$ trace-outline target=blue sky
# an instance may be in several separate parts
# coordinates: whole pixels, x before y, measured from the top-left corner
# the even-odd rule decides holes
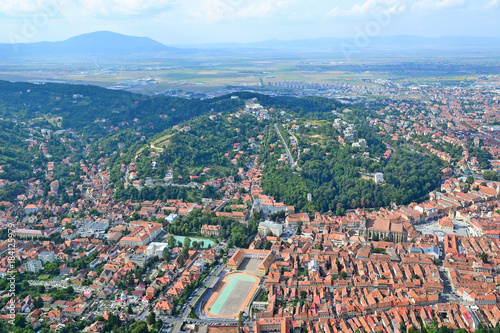
[[[190,44],[220,42],[249,42],[276,39],[286,40],[304,38],[333,37],[353,37],[362,30],[373,35],[411,35],[437,37],[442,36],[500,36],[500,0],[372,0],[350,1],[328,0],[21,0],[0,0],[0,32],[0,42],[30,42],[62,40],[83,33],[104,30],[139,36],[147,36],[166,44]]]

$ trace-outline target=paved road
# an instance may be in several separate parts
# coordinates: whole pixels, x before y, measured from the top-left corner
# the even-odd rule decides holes
[[[291,131],[288,131],[288,132],[292,137],[295,141],[296,143],[297,153],[297,157],[295,162],[293,162],[292,167],[294,167],[296,166],[298,161],[300,158],[300,149],[297,138],[296,137]]]
[[[448,277],[448,271],[443,268],[441,266],[439,270],[441,278],[443,282],[444,290],[442,294],[440,295],[439,302],[447,303],[451,302],[455,302],[459,304],[461,303],[461,299],[453,293],[451,286],[451,283]]]
[[[283,144],[285,148],[286,152],[289,162],[290,166],[293,166],[294,162],[292,156],[286,143],[280,132],[276,123],[275,122],[274,127]]]

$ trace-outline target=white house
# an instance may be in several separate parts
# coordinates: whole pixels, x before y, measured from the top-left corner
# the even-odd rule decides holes
[[[380,183],[384,183],[384,177],[383,173],[375,173],[374,178],[375,183],[380,184]]]
[[[38,254],[38,258],[42,263],[44,265],[48,263],[52,263],[55,262],[56,257],[53,251],[45,251]]]
[[[27,262],[26,267],[28,271],[36,273],[42,269],[43,269],[43,266],[41,261],[39,260],[31,260]]]

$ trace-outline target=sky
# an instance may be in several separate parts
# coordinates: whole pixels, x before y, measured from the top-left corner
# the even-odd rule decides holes
[[[253,42],[274,39],[287,40],[308,38],[337,37],[351,38],[361,34],[372,36],[409,35],[432,37],[451,36],[500,36],[500,0],[363,0],[357,1],[341,0],[0,0],[0,43],[20,42],[59,41],[84,33],[106,30],[134,36],[147,36],[168,45],[232,42]]]

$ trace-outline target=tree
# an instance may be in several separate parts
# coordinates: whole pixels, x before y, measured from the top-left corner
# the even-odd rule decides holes
[[[347,274],[345,270],[342,270],[341,274],[340,274],[342,279],[344,279],[344,281],[347,277]]]
[[[416,327],[412,325],[408,331],[408,333],[420,333],[420,332]]]
[[[175,237],[171,235],[171,236],[168,237],[167,241],[169,248],[171,248],[175,247],[176,242]]]
[[[107,329],[111,331],[111,330],[119,328],[121,326],[121,322],[119,316],[112,313],[108,313],[108,318],[106,324],[105,324]]]
[[[37,309],[39,309],[43,307],[43,302],[41,298],[40,297],[36,297],[34,300],[34,307]]]
[[[154,326],[156,322],[156,316],[154,312],[151,312],[147,318],[146,321],[149,326]]]
[[[301,221],[299,221],[297,225],[298,225],[297,231],[297,235],[300,235],[302,232],[302,228],[303,222]]]
[[[167,261],[167,262],[170,261],[171,257],[170,259],[170,252],[169,248],[165,247],[163,250],[162,255],[163,259]]]
[[[155,328],[159,333],[164,324],[162,320],[160,319],[159,318],[156,322],[154,329]]]
[[[243,327],[244,322],[243,321],[243,311],[241,311],[239,312],[238,321],[238,327],[241,327],[239,328]]]
[[[191,244],[191,239],[188,237],[187,236],[184,240],[184,248],[185,248],[189,249]]]
[[[280,218],[281,219],[284,219],[285,217],[285,211],[280,211],[269,215],[269,220],[278,222]]]
[[[474,182],[474,178],[472,176],[468,176],[466,180],[467,183],[469,184],[473,184]]]
[[[14,319],[14,325],[17,327],[24,328],[26,325],[26,321],[25,316],[21,315],[16,315]]]
[[[143,321],[138,321],[131,325],[131,333],[149,333],[148,326],[147,328],[147,323]]]
[[[335,213],[335,215],[339,216],[343,216],[344,214],[344,208],[340,207],[337,207]]]
[[[55,275],[59,274],[59,268],[57,263],[55,262],[53,263],[49,263],[44,266],[44,271],[49,274],[54,275]]]
[[[382,248],[374,248],[372,251],[372,253],[384,254],[388,253],[386,251],[386,249]]]
[[[488,254],[484,252],[478,256],[483,262],[483,263],[487,263],[488,261]]]
[[[344,268],[343,267],[338,259],[337,258],[335,263],[337,267],[337,270],[340,271]]]
[[[301,290],[300,292],[300,296],[302,300],[305,300],[307,297],[307,292],[305,290]]]
[[[264,245],[264,249],[266,250],[270,250],[272,246],[272,242],[268,240],[267,240]]]

